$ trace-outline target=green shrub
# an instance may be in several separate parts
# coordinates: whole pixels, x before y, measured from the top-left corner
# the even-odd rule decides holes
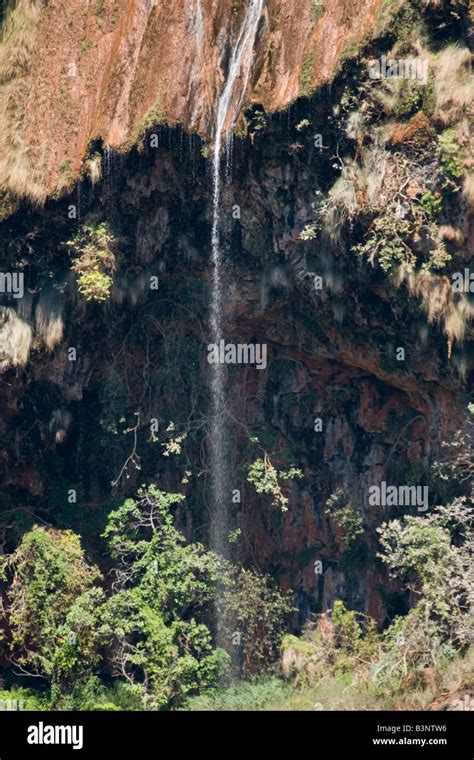
[[[214,596],[216,585],[221,576],[220,560],[200,544],[186,544],[183,535],[174,527],[171,509],[185,498],[179,494],[167,494],[151,486],[139,491],[137,499],[129,499],[119,508],[111,513],[104,533],[112,558],[116,563],[116,592],[106,601],[103,622],[108,632],[108,655],[114,675],[124,677],[141,693],[144,706],[160,708],[178,703],[185,695],[215,684],[230,662],[226,653],[213,647],[211,633],[203,619]]]
[[[293,689],[288,683],[274,677],[269,679],[235,684],[224,690],[214,690],[197,697],[188,699],[183,705],[183,709],[191,711],[258,711],[274,709],[276,705],[283,703],[293,695]]]
[[[8,707],[13,710],[38,711],[48,710],[49,704],[48,696],[40,691],[35,691],[31,689],[13,687],[11,690],[0,690],[0,703]]]
[[[217,602],[217,609],[220,620],[220,630],[229,644],[233,644],[233,639],[237,634],[238,640],[237,645],[240,656],[239,673],[242,677],[247,678],[260,674],[274,662],[279,656],[281,641],[290,613],[294,611],[290,594],[284,595],[270,586],[266,577],[259,573],[251,570],[234,568],[228,572],[226,582]]]
[[[344,495],[341,489],[337,489],[326,502],[326,513],[332,520],[339,532],[338,539],[338,544],[341,549],[345,551],[354,545],[363,533],[363,529],[362,518],[359,512],[351,505],[350,501],[346,503]]]
[[[73,252],[74,256],[72,268],[77,277],[78,291],[89,301],[103,302],[108,299],[112,285],[112,275],[116,267],[115,257],[111,247],[114,242],[114,236],[109,230],[106,222],[97,224],[87,224],[82,226],[73,238],[66,243],[67,247]]]
[[[438,138],[439,154],[439,159],[442,171],[445,179],[444,186],[449,189],[456,189],[459,185],[458,180],[464,173],[464,169],[461,162],[460,153],[460,148],[455,139],[455,133],[451,128],[443,131]]]
[[[442,204],[442,198],[435,196],[430,190],[424,193],[419,202],[421,206],[426,213],[430,218],[437,216],[441,208]]]
[[[282,669],[285,677],[294,679],[294,683],[299,686],[315,684],[325,676],[340,673],[356,672],[360,668],[361,662],[369,662],[374,656],[378,649],[380,637],[376,630],[376,622],[371,618],[353,610],[348,610],[342,600],[336,600],[331,611],[318,616],[316,623],[307,625],[301,638],[287,635],[282,639]]]
[[[265,453],[264,458],[259,458],[249,467],[247,479],[255,488],[256,492],[260,494],[268,494],[272,496],[274,506],[279,507],[282,511],[286,511],[289,499],[284,495],[280,481],[283,480],[290,480],[303,477],[302,471],[294,467],[286,471],[276,469]]]
[[[406,120],[410,118],[421,108],[423,101],[422,88],[415,82],[407,80],[402,80],[398,93],[398,98],[395,110],[395,114],[399,119]]]
[[[409,628],[418,619],[423,626],[432,621],[439,637],[460,649],[466,646],[474,630],[474,620],[472,614],[472,593],[470,572],[473,543],[472,532],[473,517],[472,511],[462,499],[456,499],[451,505],[435,507],[431,514],[422,517],[406,516],[401,520],[396,520],[383,524],[378,530],[383,551],[380,556],[387,565],[392,576],[408,583],[418,597],[418,601],[405,620]]]
[[[35,527],[24,535],[21,543],[14,553],[3,559],[3,577],[10,582],[7,591],[7,617],[11,635],[9,649],[12,660],[22,672],[42,677],[52,684],[66,684],[72,677],[79,678],[91,670],[98,658],[97,612],[102,602],[103,591],[93,585],[101,578],[98,569],[86,562],[79,537],[71,531],[62,531],[40,527]]]

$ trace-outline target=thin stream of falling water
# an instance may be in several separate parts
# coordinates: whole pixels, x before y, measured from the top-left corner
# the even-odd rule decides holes
[[[229,149],[229,139],[246,90],[252,62],[255,39],[265,0],[251,0],[230,60],[226,84],[219,98],[216,119],[212,160],[213,198],[213,217],[211,238],[213,267],[210,324],[211,342],[218,345],[223,335],[223,300],[222,281],[223,255],[219,231],[221,188],[221,149],[224,135]],[[211,423],[210,438],[212,502],[211,543],[213,550],[224,558],[228,558],[229,508],[230,494],[228,474],[229,454],[227,437],[226,400],[224,366],[219,362],[212,365],[211,386]],[[218,587],[216,598],[217,645],[222,647],[226,644],[220,605],[222,590]],[[238,77],[241,90],[235,100],[234,88]]]
[[[112,163],[111,150],[109,145],[105,145],[103,152],[103,170],[104,178],[105,196],[106,206],[110,205],[109,204],[112,193]]]
[[[79,180],[77,186],[77,221],[79,225],[81,221],[82,203],[82,182],[83,181]]]
[[[212,160],[213,180],[213,218],[211,239],[213,268],[210,323],[212,343],[218,344],[223,336],[223,300],[222,283],[223,253],[220,241],[219,227],[221,192],[221,152],[223,137],[227,137],[232,130],[246,90],[253,58],[253,52],[256,35],[265,0],[251,0],[230,60],[226,83],[219,98],[216,119]],[[211,546],[216,552],[225,557],[228,553],[227,540],[229,525],[228,453],[226,435],[226,406],[224,365],[215,362],[212,366],[211,393],[212,397],[211,420],[211,472],[213,503],[213,515],[211,531]],[[240,90],[237,99],[234,99],[234,89],[238,78]]]
[[[226,184],[230,184],[232,177],[232,171],[233,149],[233,133],[228,133],[226,141],[226,159],[225,178]]]

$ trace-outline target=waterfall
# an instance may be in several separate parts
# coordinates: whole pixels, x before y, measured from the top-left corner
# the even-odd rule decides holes
[[[218,344],[223,335],[223,304],[222,281],[223,257],[219,231],[221,188],[221,150],[224,138],[228,141],[246,91],[252,62],[255,39],[265,0],[251,0],[230,59],[226,83],[219,97],[216,115],[212,159],[213,213],[212,232],[211,238],[213,267],[210,323],[211,343]],[[221,363],[212,364],[211,393],[212,397],[211,420],[211,471],[213,508],[212,512],[211,545],[214,550],[223,556],[227,555],[227,537],[229,529],[229,511],[230,491],[228,477],[228,450],[226,436],[226,408],[224,367]],[[235,98],[236,81],[239,80],[239,90]]]
[[[111,149],[109,145],[105,145],[103,151],[103,174],[104,180],[105,196],[106,206],[109,206],[113,190],[113,182],[112,175],[113,171],[112,162],[112,154]]]

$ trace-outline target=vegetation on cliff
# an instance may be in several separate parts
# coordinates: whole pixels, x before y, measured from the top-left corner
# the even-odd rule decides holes
[[[3,696],[9,695],[32,709],[454,709],[464,693],[473,693],[474,274],[472,274],[473,202],[470,10],[464,0],[382,3],[369,34],[365,17],[352,35],[348,3],[331,4],[342,30],[336,59],[316,43],[331,22],[326,4],[306,3],[286,42],[284,21],[278,14],[264,19],[248,99],[256,104],[241,111],[238,136],[229,142],[219,231],[228,252],[223,280],[226,336],[238,345],[266,344],[265,372],[251,366],[225,366],[230,528],[223,538],[227,559],[209,549],[212,472],[209,469],[210,407],[208,347],[211,195],[208,158],[213,151],[198,136],[170,127],[180,117],[194,129],[208,120],[212,91],[198,101],[195,75],[176,82],[177,92],[147,81],[155,47],[164,54],[159,23],[162,5],[138,29],[113,20],[111,3],[95,4],[93,31],[82,31],[78,61],[86,58],[93,38],[99,51],[108,38],[137,51],[134,70],[104,83],[98,131],[89,134],[89,122],[70,155],[56,133],[54,167],[45,179],[41,140],[33,151],[23,127],[31,122],[28,82],[42,14],[53,12],[53,4],[21,0],[5,18],[0,48],[0,167],[6,184],[0,197],[2,267],[22,274],[23,297],[6,289],[0,294],[0,640]],[[371,487],[401,490],[408,500],[369,502]],[[66,124],[80,126],[69,91],[61,99]],[[276,83],[295,40],[294,66],[280,92]],[[99,135],[104,123],[121,151],[113,151]],[[240,4],[233,4],[230,40],[239,22]],[[409,67],[382,77],[382,66]],[[67,25],[73,38],[79,21],[70,15]],[[271,113],[292,99],[291,111]],[[426,504],[407,498],[427,492]]]

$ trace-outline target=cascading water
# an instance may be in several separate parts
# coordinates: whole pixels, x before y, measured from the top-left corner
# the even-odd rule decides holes
[[[219,229],[221,190],[221,151],[224,138],[229,145],[229,138],[246,91],[252,63],[255,39],[265,0],[251,0],[230,59],[227,78],[224,88],[219,97],[215,123],[214,142],[212,161],[213,194],[212,255],[213,268],[210,324],[211,342],[217,345],[223,336],[223,297],[222,286],[223,252],[220,241]],[[211,533],[211,546],[219,554],[226,556],[229,525],[229,509],[230,491],[228,485],[228,453],[226,437],[226,408],[224,367],[220,362],[212,365],[211,393],[212,397],[211,422],[211,466],[213,509]],[[239,86],[237,97],[235,91],[237,81]]]
[[[113,171],[112,166],[112,153],[111,149],[109,145],[105,145],[103,152],[103,170],[104,182],[105,194],[106,206],[109,206],[113,190],[113,182],[112,175]]]

